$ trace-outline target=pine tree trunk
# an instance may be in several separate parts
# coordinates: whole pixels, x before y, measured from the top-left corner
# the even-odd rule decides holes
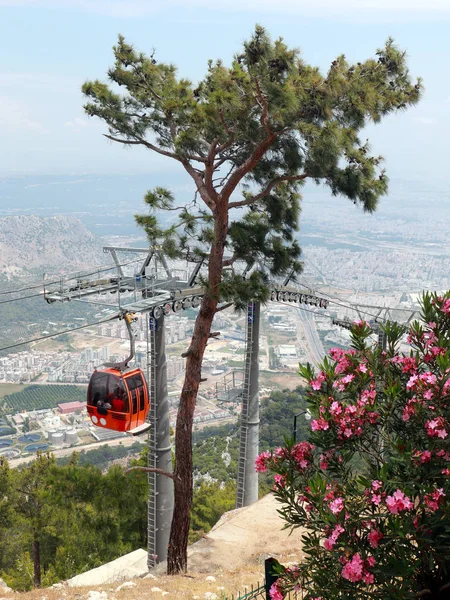
[[[41,588],[41,572],[40,549],[40,543],[38,539],[34,539],[32,543],[32,553],[33,559],[34,575],[34,579],[33,583],[35,588]]]
[[[201,375],[201,370],[204,354],[218,302],[218,287],[221,281],[223,257],[226,237],[228,229],[228,210],[223,210],[215,215],[215,225],[214,229],[215,237],[211,250],[208,275],[209,288],[203,297],[199,313],[197,317],[186,363],[186,373],[177,416],[175,439],[174,500],[174,508],[169,541],[167,565],[167,573],[171,575],[186,571],[187,567],[187,551],[193,490],[192,430],[195,406]]]

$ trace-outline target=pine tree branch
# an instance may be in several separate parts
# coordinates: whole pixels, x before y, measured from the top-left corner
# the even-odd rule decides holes
[[[277,133],[273,133],[267,136],[261,143],[256,146],[252,153],[232,174],[222,190],[220,196],[228,200],[228,199],[234,191],[242,179],[246,175],[256,166],[275,140],[278,134]]]
[[[171,479],[174,480],[174,475],[162,469],[139,466],[134,466],[136,467],[131,467],[125,470],[125,474],[136,470],[145,472],[150,473],[154,473],[162,475]]]
[[[210,194],[205,184],[204,177],[205,173],[197,170],[190,164],[189,160],[193,160],[207,164],[208,159],[203,157],[193,156],[181,156],[173,155],[180,162],[193,180],[202,199],[211,211],[214,211],[216,205],[215,204],[214,199],[217,195],[213,187],[212,188],[213,195]],[[168,120],[172,141],[174,145],[177,135],[176,127],[171,115],[167,114],[166,116]]]
[[[279,177],[271,181],[262,192],[245,200],[230,203],[228,209],[238,208],[250,205],[256,202],[270,193],[274,187],[286,181],[301,181],[305,179],[311,175],[306,173],[301,175],[295,176],[289,176]]]
[[[231,256],[233,257],[223,260],[222,265],[223,269],[225,267],[231,266],[234,264],[238,257],[235,255]]]
[[[204,179],[206,187],[208,193],[211,197],[215,197],[216,193],[213,182],[214,166],[214,157],[215,159],[217,145],[219,140],[215,137],[209,146],[208,156],[206,160],[205,175]]]
[[[257,146],[247,160],[238,167],[231,176],[221,192],[221,197],[228,199],[231,195],[243,177],[255,167],[270,147],[279,134],[272,131],[269,126],[269,114],[267,101],[262,93],[258,80],[256,79],[256,84],[258,96],[258,105],[262,108],[262,112],[260,121],[264,128],[267,134],[266,138]]]
[[[233,133],[226,142],[218,147],[216,153],[216,154],[220,154],[231,147],[235,140],[235,136]]]
[[[220,307],[215,309],[215,313],[218,313],[234,305],[232,304],[234,303],[230,302]]]
[[[103,134],[106,138],[116,142],[121,143],[125,145],[143,145],[149,149],[154,151],[159,154],[172,158],[181,162],[182,158],[173,153],[162,149],[150,143],[145,140],[139,138],[134,140],[121,139],[111,135],[107,134]]]
[[[208,207],[212,212],[216,209],[216,204],[215,199],[212,198],[208,192],[207,188],[204,181],[204,172],[203,174],[199,172],[190,164],[188,160],[180,160],[188,174],[192,177],[196,185],[201,198]],[[217,194],[214,189],[214,197],[217,198]]]
[[[231,158],[230,156],[226,156],[224,157],[223,157],[215,163],[214,168],[214,170],[218,170],[223,164],[232,159]],[[234,162],[232,168],[234,168]]]
[[[226,132],[229,136],[234,138],[235,134],[235,133],[228,125],[225,120],[224,113],[223,115],[223,110],[219,110],[220,119],[223,126]]]
[[[184,160],[193,160],[199,162],[204,162],[207,160],[201,156],[195,155],[178,155],[172,152],[164,150],[153,144],[144,139],[136,137],[137,138],[133,140],[125,139],[121,139],[116,137],[109,134],[103,134],[107,139],[127,145],[142,145],[149,149],[154,151],[159,154],[169,157],[183,163]]]
[[[260,122],[265,129],[267,134],[270,136],[272,132],[269,126],[269,114],[267,101],[262,92],[259,82],[258,78],[255,78],[255,82],[257,93],[257,102],[262,109],[262,113],[261,115]]]
[[[190,220],[203,220],[206,218],[202,215],[196,215],[194,216],[190,216],[190,218],[188,219],[184,219],[172,226],[174,230],[187,224],[191,221]]]

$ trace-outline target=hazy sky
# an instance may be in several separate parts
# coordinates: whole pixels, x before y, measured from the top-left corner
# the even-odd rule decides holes
[[[389,176],[403,179],[429,179],[450,180],[449,158],[450,130],[450,0],[0,0],[0,176],[63,173],[134,173],[177,168],[172,163],[141,149],[125,149],[104,139],[101,134],[105,129],[98,120],[88,119],[83,113],[80,86],[88,78],[103,78],[112,61],[111,48],[120,32],[139,49],[150,52],[155,48],[158,60],[174,62],[183,76],[196,80],[204,75],[207,59],[222,58],[227,63],[252,31],[255,23],[263,24],[274,37],[283,36],[288,43],[301,49],[306,60],[326,70],[335,56],[342,53],[355,62],[373,55],[390,35],[400,47],[407,50],[412,75],[423,77],[426,90],[423,101],[415,108],[390,118],[367,132],[375,151],[385,156]]]

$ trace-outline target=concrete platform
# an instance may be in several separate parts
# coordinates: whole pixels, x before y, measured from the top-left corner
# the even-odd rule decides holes
[[[147,562],[147,553],[144,549],[139,549],[106,564],[69,579],[67,583],[69,587],[88,586],[95,586],[117,582],[143,576],[148,573]]]

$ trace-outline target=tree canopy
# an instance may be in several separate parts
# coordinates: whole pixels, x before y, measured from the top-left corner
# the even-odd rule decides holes
[[[233,196],[227,207],[231,212],[226,243],[230,257],[225,266],[237,258],[251,263],[257,258],[274,274],[300,270],[300,249],[294,233],[298,227],[300,190],[306,178],[327,185],[334,195],[346,196],[367,211],[375,211],[379,197],[386,193],[388,180],[382,167],[382,157],[371,155],[368,142],[360,137],[361,130],[370,122],[378,122],[386,115],[415,103],[420,99],[421,83],[412,81],[405,63],[405,54],[389,39],[373,58],[350,65],[343,54],[334,60],[326,74],[305,62],[297,49],[290,49],[281,38],[272,42],[265,30],[257,25],[253,35],[228,67],[221,61],[209,61],[206,76],[197,84],[178,76],[175,66],[158,62],[155,54],[148,56],[137,51],[121,35],[114,49],[115,64],[107,73],[113,86],[99,81],[87,82],[82,88],[88,99],[85,109],[89,115],[100,117],[108,126],[107,138],[129,145],[138,145],[179,162],[195,182],[196,192],[192,205],[177,207],[172,192],[160,187],[150,190],[144,198],[152,214],[138,216],[137,221],[146,231],[150,240],[163,244],[165,251],[174,256],[191,246],[193,253],[207,258],[214,235],[214,215],[222,201]],[[232,298],[242,305],[242,296],[256,296],[259,287],[235,275],[226,275],[221,290],[223,299]],[[158,211],[177,211],[177,218],[171,227],[161,228],[158,219]],[[246,213],[236,211],[247,206]]]

